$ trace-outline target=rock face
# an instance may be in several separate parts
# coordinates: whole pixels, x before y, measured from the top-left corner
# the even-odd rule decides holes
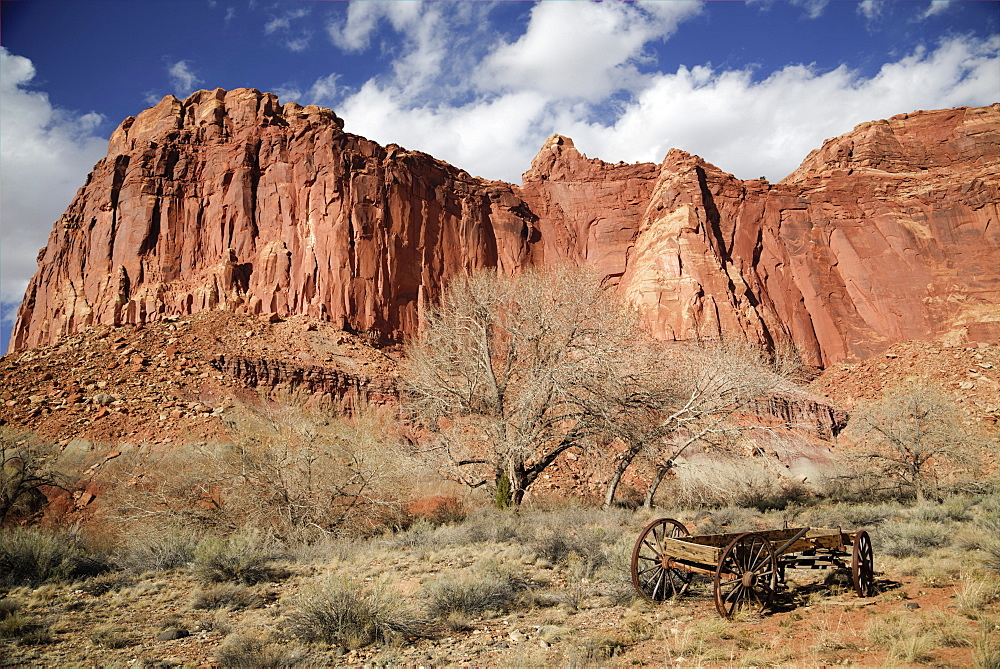
[[[28,289],[11,342],[11,350],[37,346],[94,324],[138,323],[210,309],[244,310],[251,313],[300,314],[337,323],[358,332],[376,331],[396,340],[417,328],[421,299],[431,299],[453,273],[495,266],[509,272],[530,262],[528,226],[508,185],[493,186],[426,155],[379,145],[342,131],[343,122],[327,109],[279,104],[275,96],[245,89],[227,91],[198,91],[182,103],[171,96],[134,118],[126,119],[111,137],[107,158],[100,161],[52,233],[38,272]]]
[[[781,183],[742,181],[689,154],[673,149],[661,164],[607,164],[581,155],[569,139],[554,135],[543,147],[519,186],[479,179],[428,156],[343,133],[341,121],[330,110],[279,103],[275,96],[250,89],[199,91],[182,102],[171,97],[123,123],[110,139],[109,150],[53,230],[23,302],[11,341],[11,351],[42,345],[91,325],[140,323],[212,309],[313,317],[380,340],[400,340],[417,331],[423,303],[434,299],[452,276],[488,266],[510,274],[535,263],[566,261],[589,265],[612,280],[660,338],[743,336],[775,346],[794,344],[806,362],[821,367],[842,360],[863,359],[897,341],[947,336],[957,340],[994,341],[1000,337],[1000,105],[918,113],[866,124],[827,142]]]

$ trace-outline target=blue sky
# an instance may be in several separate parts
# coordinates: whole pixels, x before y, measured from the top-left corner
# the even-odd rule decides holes
[[[867,1],[625,2],[336,2],[289,0],[0,0],[0,291],[3,350],[15,310],[52,225],[106,149],[107,138],[120,121],[172,93],[182,98],[198,88],[256,87],[290,100],[332,107],[346,121],[346,131],[428,152],[480,176],[517,182],[546,137],[555,132],[573,137],[581,152],[610,161],[659,161],[672,146],[695,153],[740,177],[782,178],[826,138],[846,132],[858,123],[914,110],[1000,102],[1000,2],[980,1],[876,0]]]

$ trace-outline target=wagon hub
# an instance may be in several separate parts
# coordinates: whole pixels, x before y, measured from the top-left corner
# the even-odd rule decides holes
[[[741,578],[741,583],[744,587],[749,588],[753,588],[755,585],[757,579],[756,572],[748,571],[743,574]]]

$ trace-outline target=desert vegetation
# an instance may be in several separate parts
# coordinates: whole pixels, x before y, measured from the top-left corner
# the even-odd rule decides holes
[[[11,664],[164,666],[475,665],[502,666],[687,665],[694,666],[913,665],[1000,667],[1000,482],[994,469],[996,444],[938,390],[916,382],[857,408],[847,431],[854,446],[804,480],[754,446],[756,435],[795,426],[753,420],[754,406],[795,383],[795,356],[760,350],[741,342],[651,343],[600,282],[580,271],[556,268],[511,279],[477,274],[453,284],[430,313],[424,334],[407,349],[401,408],[356,405],[351,415],[260,400],[228,408],[223,417],[227,438],[188,441],[165,448],[139,444],[97,459],[63,459],[54,443],[4,430],[0,548],[0,654]],[[858,599],[845,571],[790,570],[783,590],[768,613],[717,618],[708,579],[696,577],[687,593],[656,605],[639,598],[629,578],[631,549],[642,526],[659,517],[674,517],[695,533],[732,533],[790,526],[867,529],[875,547],[875,593]],[[603,462],[603,496],[537,495],[538,483],[572,447],[578,458]],[[100,503],[83,515],[44,505],[85,487],[99,495]],[[626,473],[646,484],[622,491]]]
[[[0,603],[0,640],[6,656],[20,663],[58,665],[90,663],[163,665],[214,662],[224,666],[310,666],[345,663],[390,665],[513,664],[576,666],[690,662],[708,666],[791,665],[842,662],[859,666],[940,664],[997,667],[995,633],[1000,621],[1000,557],[994,534],[1000,520],[1000,495],[995,493],[913,505],[887,499],[875,502],[798,501],[765,513],[743,506],[703,507],[695,503],[656,511],[682,520],[697,532],[733,532],[779,526],[783,523],[869,528],[876,547],[876,595],[859,601],[841,574],[792,571],[778,607],[767,615],[717,619],[707,581],[697,578],[688,594],[655,606],[636,597],[628,576],[628,556],[638,530],[652,517],[648,511],[577,506],[499,510],[487,503],[460,520],[438,525],[418,518],[408,528],[353,540],[331,537],[309,543],[279,541],[249,529],[225,539],[207,531],[179,528],[166,540],[191,547],[184,560],[154,564],[146,557],[158,550],[141,542],[61,534],[40,527],[5,530],[0,551],[4,593]]]

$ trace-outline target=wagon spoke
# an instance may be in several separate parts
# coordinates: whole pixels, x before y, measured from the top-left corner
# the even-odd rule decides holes
[[[662,569],[657,573],[656,583],[653,589],[652,596],[653,600],[657,600],[657,594],[663,582],[664,572]]]
[[[656,602],[684,593],[688,588],[693,575],[682,567],[664,566],[670,557],[664,541],[666,537],[682,538],[689,535],[687,529],[680,523],[671,519],[665,518],[656,520],[649,524],[640,535],[633,551],[631,567],[631,573],[634,586],[641,596],[650,601]]]
[[[733,539],[723,552],[716,569],[714,584],[716,607],[722,617],[730,617],[738,609],[757,606],[758,610],[763,610],[769,603],[774,594],[773,585],[778,566],[773,547],[768,539],[758,534],[749,533],[740,535]]]

